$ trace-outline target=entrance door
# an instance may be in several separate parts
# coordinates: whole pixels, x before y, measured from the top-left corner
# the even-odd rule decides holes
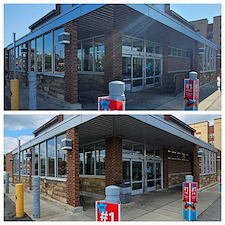
[[[131,160],[132,172],[132,193],[133,195],[141,193],[143,193],[143,161],[141,160],[135,161],[137,160]]]
[[[132,82],[132,91],[138,91],[143,90],[143,57],[138,57],[134,56],[133,59],[133,65]]]

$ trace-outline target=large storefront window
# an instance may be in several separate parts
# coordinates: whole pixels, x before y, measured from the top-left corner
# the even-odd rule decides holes
[[[44,67],[44,72],[52,72],[52,33],[47,33],[49,34],[44,35],[44,64],[45,62]]]
[[[54,138],[47,141],[48,160],[48,176],[50,176],[54,177],[55,175],[54,169],[55,161],[55,155],[54,142]]]
[[[45,176],[45,171],[46,165],[45,167],[46,155],[46,143],[44,142],[40,144],[40,176]]]
[[[58,177],[66,177],[66,169],[67,155],[67,151],[61,149],[61,141],[66,138],[66,134],[61,134],[63,135],[57,136],[57,149],[58,165]]]
[[[36,39],[36,60],[37,68],[37,72],[42,72],[42,62],[43,48],[42,37],[40,37]]]
[[[205,45],[201,45],[200,50],[200,70],[201,72],[214,71],[216,70],[216,50],[213,49]]]
[[[58,35],[64,31],[64,28],[61,28],[54,31],[54,49],[55,61],[55,65],[54,72],[56,73],[60,73],[64,72],[65,68],[65,57],[64,44],[59,44],[58,39]]]
[[[104,61],[105,55],[104,36],[99,36],[101,37],[97,37],[86,40],[79,41],[77,44],[78,49],[77,53],[78,63],[78,71],[83,71],[100,72],[104,72]]]
[[[34,171],[35,175],[39,175],[38,169],[39,169],[38,163],[39,153],[39,145],[36,145],[34,148],[34,155],[35,153],[34,158]]]
[[[31,71],[34,71],[35,70],[35,66],[34,61],[35,57],[34,52],[35,54],[35,40],[32,40],[30,43],[30,65]]]
[[[105,175],[105,159],[106,155],[105,146],[105,142],[103,141],[99,142],[95,142],[97,143],[88,144],[83,146],[80,146],[79,151],[80,167],[79,172],[80,170],[80,174],[89,175]]]
[[[86,71],[93,71],[93,43],[92,39],[88,39],[90,40],[83,41],[84,58],[83,61],[83,70]]]

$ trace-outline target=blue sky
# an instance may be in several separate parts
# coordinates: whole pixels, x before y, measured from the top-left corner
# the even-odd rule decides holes
[[[15,32],[16,34],[16,40],[28,33],[29,31],[28,27],[42,17],[55,8],[55,4],[4,4],[4,47],[12,43],[12,33]],[[209,22],[212,22],[214,16],[221,15],[221,4],[171,4],[171,9],[178,13],[183,17],[188,20],[196,20],[204,18],[208,18]]]

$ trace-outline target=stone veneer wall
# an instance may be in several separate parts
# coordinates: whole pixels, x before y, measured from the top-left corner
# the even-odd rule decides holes
[[[214,72],[205,72],[198,74],[198,77],[200,81],[200,86],[214,81],[217,81],[217,76],[219,76],[216,71],[212,71]]]
[[[184,182],[185,182],[185,176],[187,175],[191,175],[191,172],[188,172],[184,173],[177,173],[169,174],[168,178],[169,180],[169,187],[170,187],[181,184]]]
[[[200,175],[200,177],[199,188],[212,184],[218,181],[218,174],[216,173],[212,173],[214,174],[207,174],[203,175],[205,174]]]
[[[45,178],[41,178],[40,181],[40,191],[42,196],[46,196],[59,201],[63,203],[67,203],[66,194],[66,188],[67,190],[66,181],[60,180],[56,180]],[[21,175],[21,183],[25,184],[24,185],[24,189],[30,190],[30,188],[29,175]],[[14,175],[14,184],[17,184],[18,182],[18,175]]]
[[[80,177],[81,182],[80,189],[82,191],[92,192],[95,193],[100,194],[104,194],[105,192],[106,183],[105,178],[100,178],[84,177]]]

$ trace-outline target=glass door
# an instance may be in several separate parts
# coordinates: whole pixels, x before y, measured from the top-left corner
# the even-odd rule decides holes
[[[146,87],[154,87],[154,59],[152,58],[146,58],[146,72],[145,70],[146,74]]]
[[[132,193],[133,195],[143,193],[143,161],[141,160],[131,160],[132,172],[131,170],[132,178]]]
[[[156,189],[161,189],[162,187],[162,182],[161,184],[162,178],[161,163],[162,162],[157,162],[155,163],[156,173]]]
[[[143,90],[143,57],[135,57],[134,55],[133,60],[133,65],[132,82],[132,90],[133,92]]]
[[[152,191],[156,190],[155,179],[156,178],[155,175],[155,163],[153,162],[148,162],[147,160],[147,177],[146,175],[147,179],[147,191]]]

